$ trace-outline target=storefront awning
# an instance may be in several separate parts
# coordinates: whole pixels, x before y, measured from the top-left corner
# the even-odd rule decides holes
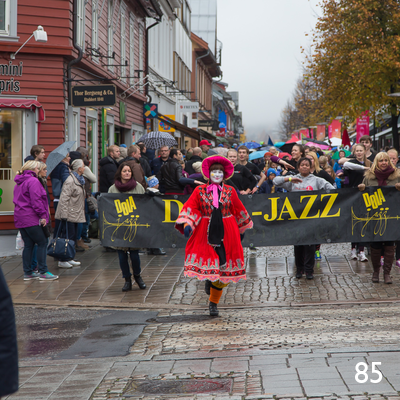
[[[39,119],[38,122],[42,122],[45,121],[45,113],[43,107],[37,100],[27,99],[16,99],[4,98],[0,98],[0,108],[12,108],[29,109],[33,111],[37,110],[38,108],[38,115]]]

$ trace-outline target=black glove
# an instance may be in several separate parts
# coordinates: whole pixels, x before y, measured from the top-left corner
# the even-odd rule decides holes
[[[184,229],[184,235],[187,239],[189,237],[192,232],[192,227],[191,229],[190,225],[187,225]]]

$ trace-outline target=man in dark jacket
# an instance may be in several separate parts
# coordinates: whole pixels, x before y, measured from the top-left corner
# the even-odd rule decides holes
[[[202,156],[201,158],[202,150],[200,147],[195,147],[194,149],[193,147],[192,155],[190,158],[190,160],[186,162],[185,167],[185,171],[190,175],[195,174],[196,172],[193,168],[193,164],[197,162],[202,162]]]
[[[100,164],[99,179],[99,191],[102,193],[107,193],[109,188],[114,184],[114,178],[118,168],[119,164],[116,160],[120,157],[120,148],[116,145],[112,145],[107,148],[108,156],[101,159],[99,163]]]
[[[146,147],[144,144],[145,143],[137,143],[136,146],[138,146],[140,150],[140,158],[139,160],[144,172],[145,176],[148,177],[152,176],[152,173],[149,160],[146,155],[147,148]]]
[[[10,395],[18,390],[18,361],[17,340],[15,320],[15,316],[11,296],[1,268],[0,269],[0,397]]]
[[[159,152],[159,157],[155,158],[151,163],[152,173],[155,175],[157,175],[163,165],[168,161],[170,151],[168,146],[164,146],[159,149],[158,154]]]
[[[24,161],[25,162],[32,160],[43,162],[44,162],[45,154],[45,148],[41,145],[33,145],[30,151],[30,155],[25,158]]]
[[[162,182],[165,188],[165,194],[184,194],[184,185],[180,184],[180,179],[183,178],[182,171],[182,167],[179,162],[182,158],[182,154],[180,150],[176,149],[171,149],[170,154],[171,158],[163,165],[160,171],[157,176],[160,182]]]
[[[147,188],[147,184],[145,178],[145,174],[140,162],[141,156],[140,148],[139,147],[135,145],[131,145],[128,149],[127,153],[128,157],[122,161],[128,163],[132,169],[133,173],[133,178],[134,178],[136,182],[140,183],[143,187],[145,189]]]
[[[57,208],[63,184],[70,175],[69,163],[70,159],[69,154],[54,168],[50,175],[52,186],[52,191],[54,199],[53,202],[54,209],[56,210]]]

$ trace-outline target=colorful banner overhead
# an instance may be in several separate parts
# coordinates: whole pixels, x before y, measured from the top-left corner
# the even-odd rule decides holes
[[[356,137],[356,143],[359,143],[361,137],[365,135],[369,135],[369,124],[370,122],[369,111],[365,111],[360,118],[357,118],[356,129],[357,134]]]
[[[332,121],[331,125],[329,125],[329,138],[337,138],[341,139],[341,121],[336,119]]]
[[[300,130],[300,135],[301,139],[306,138],[310,138],[309,131],[309,129],[304,129]]]
[[[320,141],[324,141],[326,134],[326,125],[317,125],[317,135],[316,140]]]

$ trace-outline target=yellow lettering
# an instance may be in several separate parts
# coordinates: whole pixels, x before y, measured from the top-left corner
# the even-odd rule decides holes
[[[134,201],[133,197],[131,197],[133,196],[129,197],[129,201],[131,210],[132,213],[134,209],[135,211],[137,208]]]
[[[368,193],[365,193],[362,195],[365,203],[366,207],[367,208],[371,206],[370,198]]]
[[[171,214],[171,203],[176,203],[178,206],[178,216],[181,211],[183,207],[183,203],[177,200],[167,199],[169,200],[163,200],[165,203],[165,220],[161,222],[166,223],[172,223],[176,222],[176,219],[174,220],[171,219],[172,215]]]
[[[302,213],[300,217],[300,219],[312,219],[319,218],[320,214],[320,213],[319,209],[318,212],[316,215],[312,216],[308,216],[309,211],[310,213],[311,208],[318,196],[319,195],[308,195],[304,196],[301,196],[300,199],[300,204],[304,198],[309,198],[309,200]]]
[[[287,220],[291,220],[298,219],[294,211],[288,198],[286,198],[279,217],[277,220],[283,220],[282,215],[288,213],[290,216],[291,217]]]
[[[377,193],[381,202],[381,204],[386,201],[383,194],[381,189],[379,189],[378,188]]]
[[[374,195],[371,195],[370,198],[371,204],[373,209],[374,209],[378,208],[377,199],[378,198]]]
[[[126,202],[124,202],[121,204],[123,213],[125,216],[129,214],[129,210]]]
[[[382,202],[377,192],[376,191],[374,195],[376,199],[376,201],[379,206],[382,205]]]
[[[116,200],[114,201],[117,213],[118,214],[122,213],[122,209],[120,200]]]
[[[327,194],[321,195],[321,200],[328,195],[329,199],[323,211],[320,218],[337,217],[341,216],[340,215],[340,207],[339,210],[336,214],[332,215],[328,215],[338,195],[338,193],[335,193],[331,194]]]
[[[277,217],[277,204],[279,197],[272,197],[274,198],[270,198],[271,202],[271,217],[270,219],[268,214],[266,214],[264,215],[264,219],[267,221],[272,221],[276,219]]]

